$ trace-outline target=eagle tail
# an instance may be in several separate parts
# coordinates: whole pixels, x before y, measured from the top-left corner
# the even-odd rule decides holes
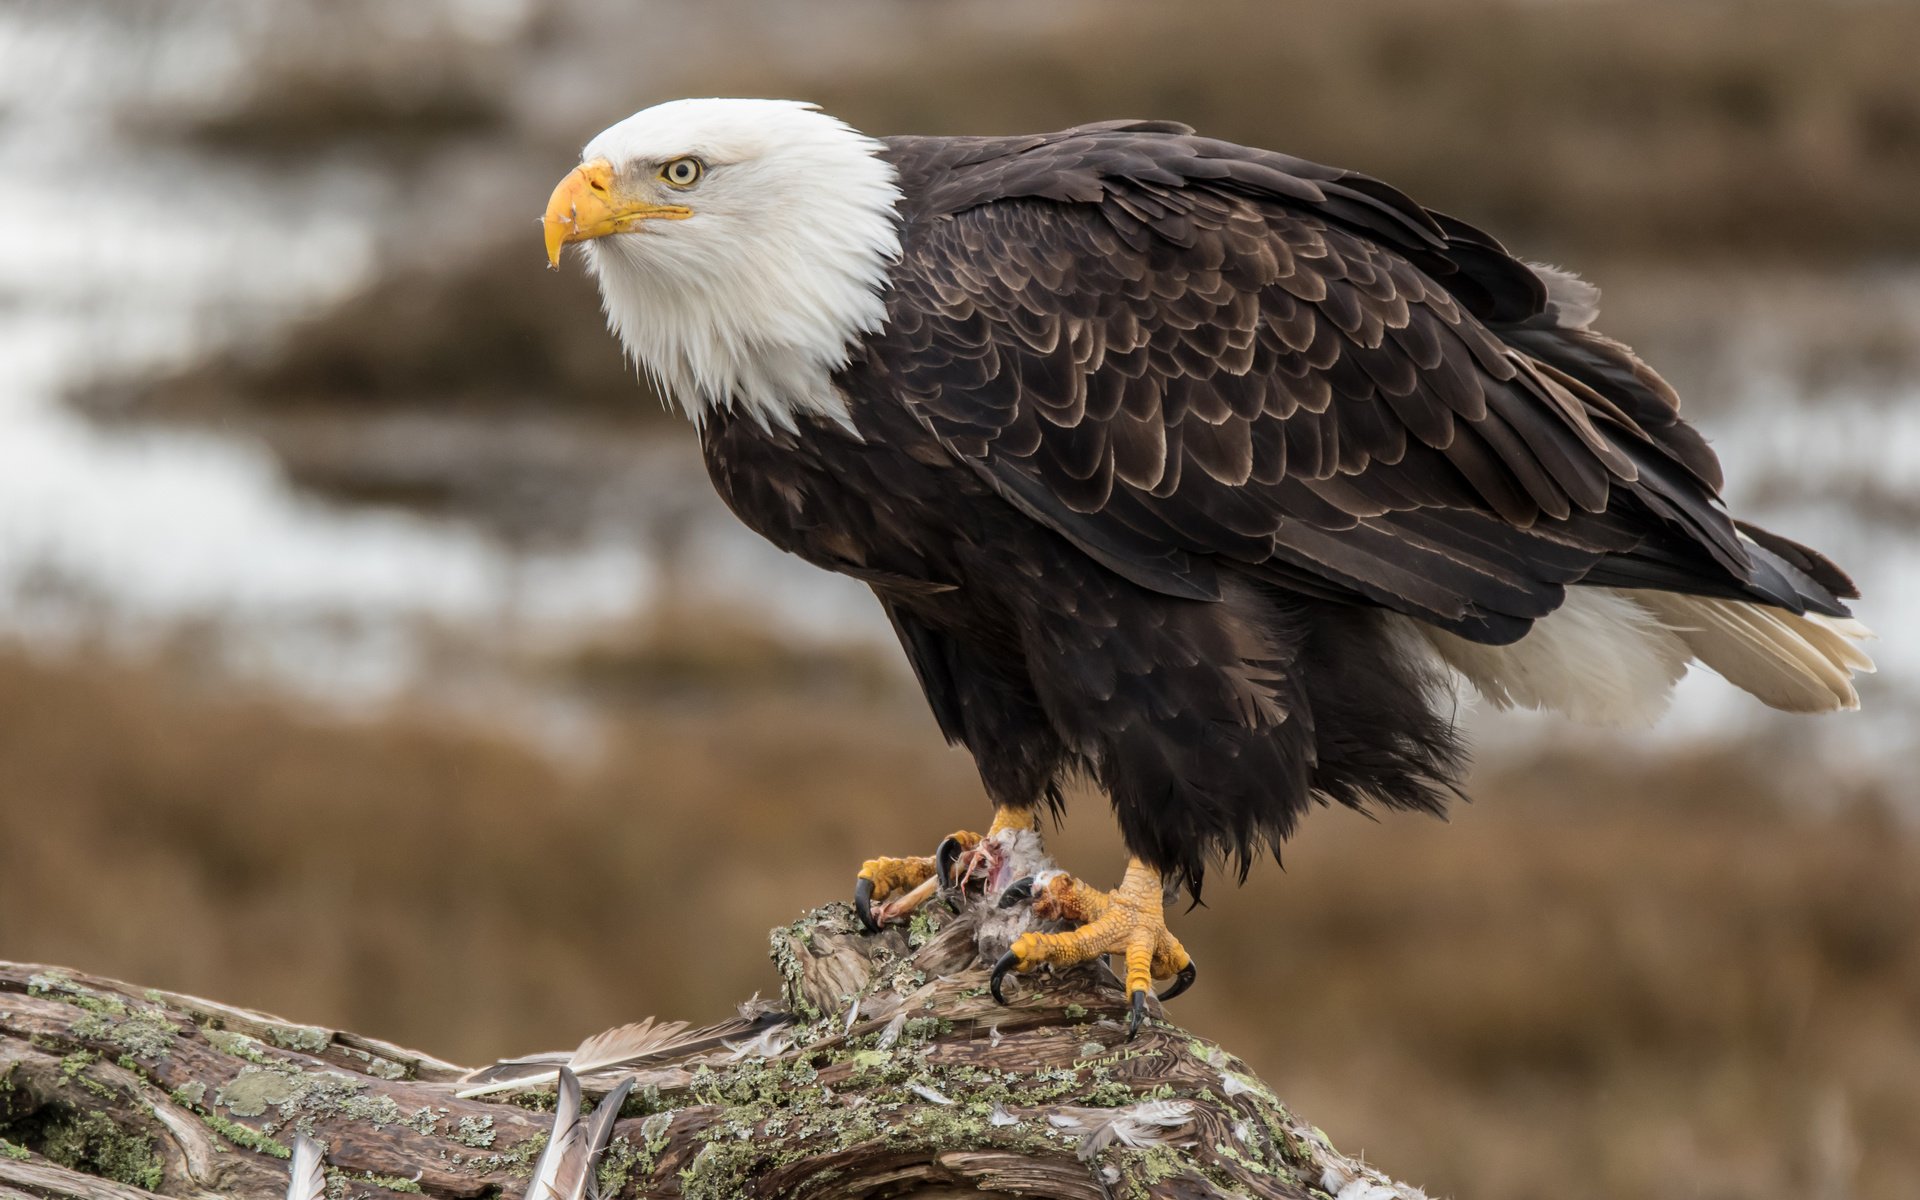
[[[1561,605],[1546,617],[1535,621],[1526,636],[1508,645],[1487,645],[1420,623],[1414,627],[1439,657],[1496,707],[1553,710],[1583,722],[1608,725],[1647,725],[1666,710],[1668,697],[1692,657],[1689,647],[1653,614],[1633,601],[1631,593],[1612,588],[1569,588]]]
[[[1872,660],[1855,644],[1874,636],[1860,621],[1811,613],[1799,614],[1765,604],[1641,589],[1569,588],[1565,602],[1518,641],[1501,647],[1474,642],[1421,623],[1417,632],[1439,657],[1495,706],[1549,709],[1592,724],[1649,725],[1663,713],[1673,687],[1695,660],[1772,707],[1795,712],[1821,712],[1857,708],[1860,702],[1851,677],[1874,670]]]
[[[1769,706],[1790,712],[1821,712],[1858,709],[1860,699],[1852,681],[1855,673],[1872,673],[1875,664],[1855,643],[1873,636],[1860,621],[1812,613],[1800,614],[1757,603],[1644,591],[1635,595],[1636,602],[1655,616],[1688,647],[1692,657]]]

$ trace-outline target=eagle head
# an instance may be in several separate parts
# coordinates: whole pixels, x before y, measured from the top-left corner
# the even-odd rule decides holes
[[[586,145],[581,162],[555,188],[542,221],[549,261],[557,266],[564,245],[582,242],[613,332],[666,396],[697,421],[710,407],[740,408],[761,421],[791,427],[798,412],[816,412],[845,420],[845,406],[831,382],[859,339],[884,325],[887,272],[900,253],[897,181],[879,142],[804,103],[753,99],[687,99],[647,108],[601,132]]]

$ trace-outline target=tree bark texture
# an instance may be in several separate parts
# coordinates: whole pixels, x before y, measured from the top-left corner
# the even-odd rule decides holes
[[[935,903],[908,924],[868,935],[841,904],[814,911],[771,937],[783,995],[700,1031],[665,1024],[614,1031],[572,1056],[591,1102],[628,1077],[635,1081],[595,1178],[602,1195],[628,1197],[1058,1197],[1068,1199],[1241,1197],[1370,1200],[1420,1196],[1341,1155],[1229,1053],[1156,1017],[1129,1041],[1123,996],[1103,968],[1009,981],[1010,1005],[995,1004],[981,960],[993,914],[976,908],[954,915]],[[289,1151],[303,1133],[324,1146],[329,1198],[411,1193],[450,1198],[523,1197],[554,1121],[556,1055],[472,1071],[382,1041],[48,967],[0,964],[0,1199],[135,1200],[152,1195],[263,1200],[288,1194]]]

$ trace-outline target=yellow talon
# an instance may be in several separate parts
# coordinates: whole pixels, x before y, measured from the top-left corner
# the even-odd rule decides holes
[[[865,861],[856,876],[854,907],[859,920],[869,931],[877,931],[884,920],[893,915],[893,908],[911,912],[932,893],[935,880],[935,856],[916,856],[903,858],[884,857]],[[890,905],[884,906],[877,918],[871,905],[875,899],[885,900],[898,894],[902,894]]]
[[[1044,919],[1080,922],[1079,928],[1063,933],[1026,932],[1016,939],[995,967],[990,984],[996,1000],[1006,1003],[1000,987],[1008,971],[1027,972],[1043,964],[1059,967],[1075,966],[1112,953],[1124,954],[1124,980],[1131,1007],[1130,1034],[1138,1030],[1155,977],[1176,977],[1165,998],[1172,998],[1191,984],[1196,972],[1191,958],[1165,925],[1161,875],[1136,859],[1131,860],[1120,888],[1104,893],[1066,875],[1055,876],[1036,892],[1032,911]]]
[[[920,883],[932,874],[934,867],[933,857],[929,855],[903,858],[884,857],[867,860],[860,869],[856,878],[873,883],[873,899],[883,899],[896,891],[908,889]]]

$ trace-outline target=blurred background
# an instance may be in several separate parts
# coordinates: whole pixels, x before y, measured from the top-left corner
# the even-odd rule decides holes
[[[1734,507],[1852,567],[1883,640],[1860,715],[1779,718],[1710,678],[1688,680],[1659,731],[1612,734],[1470,708],[1478,800],[1448,823],[1319,815],[1275,868],[1176,921],[1206,976],[1175,1015],[1240,1053],[1340,1146],[1435,1192],[1469,1197],[1911,1197],[1920,1171],[1920,653],[1904,628],[1920,601],[1920,14],[1914,3],[1618,0],[1150,4],[1105,0],[628,3],[623,0],[13,0],[0,9],[0,957],[63,964],[386,1037],[465,1063],[558,1046],[645,1014],[708,1020],[772,981],[762,931],[848,891],[859,859],[918,850],[986,815],[970,762],[942,745],[867,593],[758,544],[713,499],[691,434],[630,377],[577,262],[545,271],[534,218],[591,133],[649,102],[692,93],[807,97],[870,132],[1017,132],[1115,116],[1180,118],[1209,133],[1366,170],[1603,285],[1603,320],[1673,380],[1729,467]],[[1103,881],[1121,864],[1103,800],[1083,795],[1055,845],[1068,866]]]

